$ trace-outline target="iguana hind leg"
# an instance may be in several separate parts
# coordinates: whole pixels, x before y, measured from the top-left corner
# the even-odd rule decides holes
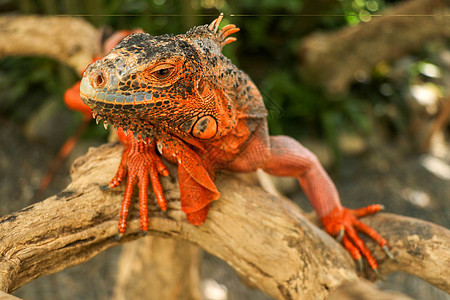
[[[377,212],[382,208],[380,205],[372,205],[366,208],[354,210],[342,207],[336,187],[321,165],[316,156],[292,138],[284,136],[275,136],[270,138],[270,157],[262,168],[270,174],[281,176],[292,176],[297,178],[328,233],[335,236],[343,233],[343,245],[350,253],[355,260],[360,260],[363,255],[372,269],[376,270],[378,266],[376,261],[362,240],[358,236],[357,231],[363,232],[377,242],[387,252],[387,241],[373,229],[358,220],[357,218]]]
[[[363,232],[373,239],[390,255],[387,246],[387,241],[374,230],[356,219],[365,215],[377,212],[381,209],[381,205],[373,205],[366,208],[353,210],[342,207],[336,187],[314,154],[292,138],[285,136],[272,136],[267,140],[260,138],[265,135],[256,132],[245,150],[229,167],[230,170],[245,172],[253,171],[258,167],[273,175],[296,177],[328,233],[334,236],[343,235],[343,244],[355,260],[360,260],[364,255],[372,269],[377,270],[377,262],[357,234],[357,231]]]

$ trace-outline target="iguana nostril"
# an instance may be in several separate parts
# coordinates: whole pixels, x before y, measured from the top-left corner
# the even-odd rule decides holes
[[[99,72],[94,73],[92,82],[94,87],[96,88],[100,88],[104,86],[105,85],[107,80],[105,74],[101,71],[97,71]]]

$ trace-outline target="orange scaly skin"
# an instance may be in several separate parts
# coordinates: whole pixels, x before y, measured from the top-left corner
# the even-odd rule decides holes
[[[109,186],[116,187],[127,177],[127,183],[119,221],[119,233],[126,231],[126,219],[134,185],[138,185],[142,230],[148,230],[147,201],[147,188],[150,180],[160,208],[166,210],[166,204],[158,176],[168,174],[157,153],[171,162],[177,164],[182,208],[191,224],[200,225],[205,221],[211,201],[218,199],[220,195],[214,184],[214,172],[221,169],[239,172],[251,172],[260,168],[271,174],[282,176],[292,176],[297,178],[328,232],[333,235],[343,234],[343,244],[356,260],[360,260],[362,254],[373,269],[377,270],[377,263],[358,236],[356,230],[365,233],[377,241],[387,251],[386,240],[356,218],[379,211],[381,206],[375,205],[353,211],[342,207],[335,186],[314,155],[294,139],[284,136],[269,136],[266,119],[267,113],[260,93],[247,74],[235,67],[221,52],[222,47],[236,39],[228,35],[240,30],[233,25],[227,25],[217,32],[222,15],[210,25],[196,27],[181,35],[166,35],[154,37],[144,33],[133,34],[125,38],[104,58],[90,65],[85,72],[81,85],[81,95],[85,103],[91,107],[97,119],[104,119],[104,123],[119,127],[119,137],[126,148],[119,169]]]

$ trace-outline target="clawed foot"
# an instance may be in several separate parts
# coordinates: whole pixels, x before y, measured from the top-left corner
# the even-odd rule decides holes
[[[372,205],[367,207],[353,210],[339,207],[337,208],[327,216],[321,219],[326,231],[337,238],[350,253],[352,257],[356,260],[359,271],[362,271],[363,267],[362,257],[366,258],[369,265],[374,272],[381,279],[382,279],[378,271],[378,265],[375,259],[358,235],[357,231],[362,232],[377,242],[384,251],[388,257],[395,260],[395,258],[389,250],[387,241],[377,232],[375,230],[358,220],[358,218],[378,212],[385,208],[381,205]]]
[[[159,179],[159,175],[168,176],[169,172],[159,157],[155,152],[155,142],[147,140],[145,144],[141,139],[136,140],[131,133],[131,130],[126,136],[120,128],[118,132],[120,140],[125,144],[126,148],[123,154],[119,168],[116,174],[109,184],[110,189],[118,186],[126,177],[126,185],[125,192],[120,213],[119,224],[119,234],[123,234],[126,230],[126,220],[134,188],[137,185],[139,189],[140,225],[142,231],[146,232],[149,226],[147,201],[148,199],[148,191],[149,181],[151,182],[157,203],[164,212],[167,207],[167,203],[163,193],[162,187]]]

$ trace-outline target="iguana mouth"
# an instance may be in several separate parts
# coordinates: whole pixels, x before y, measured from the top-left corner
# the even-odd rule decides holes
[[[128,95],[121,94],[112,92],[108,92],[108,88],[98,89],[94,89],[86,77],[81,81],[80,90],[80,95],[84,103],[90,107],[97,122],[103,119],[105,130],[110,123],[115,127],[122,127],[125,131],[129,129],[136,133],[140,133],[145,136],[149,136],[153,134],[153,130],[149,130],[149,128],[154,128],[154,126],[147,116],[150,109],[158,105],[154,102],[150,101],[153,97],[152,93],[139,92]],[[133,113],[134,118],[130,118],[128,113]]]
[[[150,102],[153,97],[153,93],[141,92],[136,92],[128,95],[112,92],[108,92],[110,88],[106,87],[101,89],[97,88],[97,89],[92,86],[87,77],[84,77],[81,82],[80,89],[80,94],[83,100],[86,104],[92,108],[99,106],[102,108],[110,109],[117,105],[121,109],[128,109],[132,110],[140,107],[139,104],[143,107],[155,105],[154,103]]]

